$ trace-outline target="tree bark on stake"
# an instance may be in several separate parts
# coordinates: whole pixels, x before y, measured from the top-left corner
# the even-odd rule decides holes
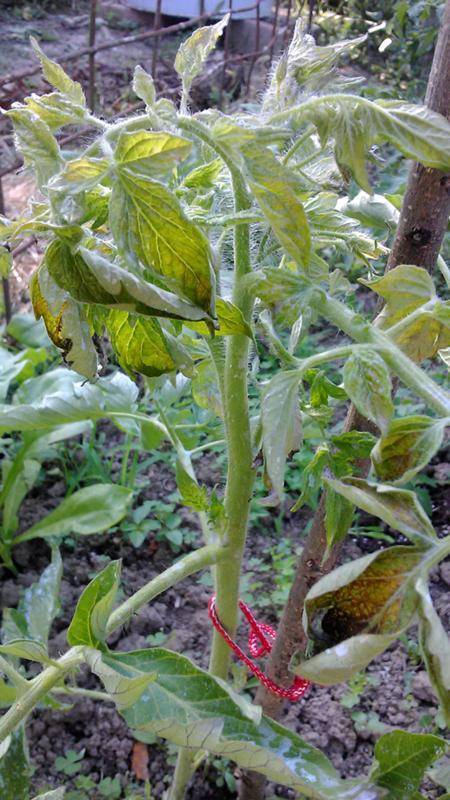
[[[396,234],[386,268],[390,270],[401,264],[413,264],[433,271],[440,250],[450,214],[450,175],[414,162],[411,167]],[[333,569],[338,559],[340,547],[336,545],[326,561],[322,563],[327,547],[325,525],[325,493],[323,493],[313,519],[313,523],[297,565],[296,571],[287,602],[282,615],[274,645],[267,662],[267,673],[272,680],[287,687],[292,681],[292,675],[289,671],[290,660],[296,651],[304,651],[306,644],[306,636],[301,623],[305,598],[310,588],[320,577]],[[425,105],[450,119],[450,0],[447,0],[438,37],[425,98]],[[240,787],[240,800],[261,800],[264,790],[265,778],[261,774],[249,771],[243,774]],[[264,686],[259,686],[254,701],[262,707],[264,713],[276,719],[280,716],[283,706],[283,700],[267,691]],[[370,423],[361,416],[354,407],[350,406],[345,425],[345,430],[370,430]]]

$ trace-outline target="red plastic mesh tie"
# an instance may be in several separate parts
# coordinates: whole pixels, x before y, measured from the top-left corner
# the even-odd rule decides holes
[[[270,692],[292,702],[299,701],[310,685],[309,681],[297,676],[290,687],[286,688],[278,685],[268,677],[262,671],[231,637],[223,626],[218,616],[216,608],[216,598],[214,594],[210,599],[208,605],[208,613],[214,627],[237,656],[249,669],[266,688]],[[250,626],[248,645],[250,654],[256,659],[270,653],[276,637],[276,632],[269,624],[257,622],[250,609],[241,599],[238,604]]]

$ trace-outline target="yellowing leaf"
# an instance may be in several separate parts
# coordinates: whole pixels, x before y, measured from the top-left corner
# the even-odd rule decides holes
[[[295,192],[295,181],[290,170],[279,163],[272,152],[267,149],[258,148],[253,145],[242,148],[250,186],[265,216],[282,246],[295,262],[307,269],[309,264],[311,245],[311,241],[308,223],[303,206]]]
[[[360,413],[376,424],[383,432],[387,429],[394,410],[391,394],[391,382],[388,368],[382,358],[375,351],[357,350],[350,355],[343,368],[344,389]]]
[[[319,683],[330,684],[345,680],[361,669],[388,646],[410,622],[417,606],[417,596],[410,581],[424,557],[423,551],[410,547],[396,546],[343,565],[319,580],[308,593],[305,603],[304,624],[317,654],[304,661],[300,653],[294,657],[291,666],[294,672]]]
[[[214,331],[214,335],[219,336],[223,336],[243,334],[253,339],[253,334],[250,325],[246,322],[240,309],[231,302],[218,297],[216,303],[216,312],[218,324],[218,328]],[[189,328],[204,335],[211,335],[211,330],[205,322],[194,322],[186,320],[184,324]]]
[[[178,370],[191,374],[193,365],[190,356],[168,333],[164,332],[159,322],[155,319],[138,317],[125,311],[111,310],[105,318],[105,325],[111,341],[112,346],[123,369],[130,373],[137,372],[148,377],[153,377]]]
[[[120,185],[113,188],[111,226],[119,248],[128,253],[136,254],[142,263],[156,274],[162,276],[170,290],[187,298],[209,313],[214,313],[214,277],[212,257],[208,241],[199,228],[186,217],[176,197],[162,184],[141,175],[137,176],[122,166],[120,172]]]
[[[393,325],[435,296],[435,289],[433,281],[428,271],[423,268],[412,265],[400,265],[379,278],[372,280],[360,279],[360,283],[366,285],[382,297],[387,302],[381,314],[380,322],[384,328]]]
[[[221,20],[213,25],[198,28],[186,41],[182,43],[177,53],[174,64],[175,69],[182,79],[184,101],[186,102],[192,82],[201,72],[204,64],[208,56],[214,49],[218,40],[229,21],[230,15],[226,14]]]
[[[86,102],[82,88],[80,84],[72,80],[65,72],[61,66],[47,57],[40,47],[37,41],[31,36],[31,43],[33,48],[41,63],[43,74],[46,80],[60,92],[78,105],[85,106]]]
[[[123,132],[119,137],[115,153],[115,158],[118,163],[127,167],[132,170],[141,174],[155,175],[172,169],[175,164],[188,156],[193,144],[188,140],[164,131],[149,131],[139,130],[130,132]]]
[[[419,600],[418,612],[419,616],[419,642],[424,660],[431,683],[439,700],[446,724],[450,726],[450,641],[439,616],[433,605],[425,577],[420,576],[416,584]]]
[[[372,461],[376,472],[381,480],[397,483],[403,483],[409,480],[418,472],[425,467],[441,445],[446,420],[434,419],[422,415],[418,415],[394,420],[386,432],[378,442],[372,452]]]
[[[326,483],[350,502],[370,514],[380,518],[393,529],[401,532],[419,547],[426,547],[436,543],[436,534],[432,525],[414,492],[400,489],[387,485],[370,483],[360,478],[348,477],[342,480],[325,478]]]
[[[36,319],[43,319],[49,337],[55,346],[61,350],[64,361],[70,367],[80,374],[89,379],[96,377],[98,367],[96,351],[92,341],[88,325],[81,306],[54,282],[48,272],[44,262],[33,276],[30,283],[31,297]]]

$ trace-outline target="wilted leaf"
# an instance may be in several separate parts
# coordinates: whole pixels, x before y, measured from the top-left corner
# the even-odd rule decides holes
[[[213,332],[217,336],[223,336],[241,334],[247,335],[250,339],[254,337],[250,325],[246,322],[240,309],[231,302],[218,297],[216,304],[216,312],[218,323],[218,328]],[[185,319],[184,324],[189,328],[204,335],[211,335],[211,330],[205,322],[193,322]]]
[[[32,277],[30,285],[31,298],[36,319],[43,319],[49,337],[52,342],[61,352],[66,364],[80,374],[89,379],[93,379],[98,373],[97,354],[90,335],[89,328],[80,305],[73,300],[70,295],[59,287],[50,276],[44,262]]]
[[[444,740],[434,735],[411,733],[399,730],[395,730],[384,735],[376,742],[374,755],[377,763],[372,769],[370,777],[380,786],[387,790],[386,800],[410,800],[423,796],[414,794],[418,791],[426,769],[446,751],[446,744]]]
[[[182,43],[177,53],[174,64],[175,69],[182,79],[183,91],[183,95],[186,103],[188,97],[190,88],[194,79],[201,73],[204,64],[208,56],[214,49],[219,38],[222,34],[224,29],[228,23],[230,15],[228,13],[218,22],[212,25],[199,28]]]
[[[446,420],[435,419],[422,415],[418,415],[394,420],[372,451],[372,459],[375,470],[381,480],[397,483],[403,483],[409,480],[418,472],[426,466],[441,445]]]
[[[419,641],[423,657],[433,688],[439,700],[446,724],[450,726],[450,641],[438,614],[434,607],[425,578],[421,575],[415,584],[419,597],[418,613],[419,617]]]
[[[132,755],[131,770],[138,780],[143,781],[149,781],[149,772],[148,768],[149,760],[149,755],[147,745],[142,742],[136,741],[133,742]]]
[[[385,300],[385,305],[379,319],[383,327],[388,327],[394,325],[413,311],[430,300],[435,294],[435,289],[433,281],[428,271],[423,268],[412,265],[400,265],[389,271],[383,276],[372,280],[360,279],[361,283],[373,290]]]
[[[436,543],[436,534],[432,525],[414,492],[395,488],[389,485],[373,484],[359,478],[348,477],[343,480],[325,478],[326,483],[350,502],[368,513],[381,519],[393,529],[399,531],[409,538],[416,545],[423,548]]]
[[[112,561],[89,583],[80,596],[71,622],[67,632],[67,641],[70,646],[86,645],[93,648],[103,648],[105,641],[107,623],[119,588],[121,565],[121,561]]]
[[[296,183],[291,171],[278,162],[273,153],[267,149],[259,149],[253,145],[243,148],[244,160],[250,186],[259,204],[264,215],[270,224],[274,233],[287,253],[293,258],[295,262],[308,269],[310,257],[311,241],[308,223],[303,206],[295,193]]]
[[[0,793],[2,800],[29,800],[30,773],[24,728],[20,726],[0,744]]]
[[[386,431],[394,411],[394,407],[391,397],[391,382],[388,368],[383,360],[375,351],[357,350],[350,355],[345,364],[343,371],[344,389],[360,413],[376,424],[382,431]]]
[[[308,593],[305,603],[304,624],[310,638],[319,653],[306,661],[301,661],[301,654],[295,655],[290,668],[297,674],[323,684],[331,684],[346,680],[361,669],[388,646],[410,622],[417,605],[417,596],[410,581],[424,556],[423,552],[413,547],[396,546],[345,564],[319,580]]]
[[[58,507],[18,537],[17,541],[26,541],[36,538],[63,537],[70,534],[85,535],[94,534],[112,527],[118,523],[126,514],[132,498],[132,490],[115,484],[103,484],[99,483],[80,489],[62,500]]]
[[[62,164],[62,159],[58,145],[48,126],[34,114],[26,108],[18,108],[5,112],[13,123],[17,146],[24,158],[25,164],[33,167],[36,175],[39,188],[44,191],[49,179],[58,172]]]
[[[63,242],[56,240],[49,245],[46,253],[45,260],[50,274],[57,284],[77,300],[84,303],[99,304],[148,316],[172,317],[179,319],[187,318],[197,320],[205,318],[206,314],[199,308],[154,285],[149,283],[111,262],[98,253],[82,248],[74,255]]]
[[[209,313],[214,313],[214,277],[212,257],[208,241],[201,231],[184,213],[176,196],[162,184],[143,175],[137,175],[122,165],[118,170],[120,179],[114,187],[110,203],[110,219],[111,229],[118,246],[123,253],[139,258],[142,263],[156,274],[163,277],[170,290],[179,293]]]
[[[315,125],[323,144],[333,137],[337,162],[345,178],[353,177],[363,190],[370,193],[370,184],[365,163],[371,144],[389,142],[399,149],[405,156],[430,167],[445,171],[450,168],[450,124],[445,117],[424,106],[417,106],[393,100],[378,100],[374,102],[357,96],[340,94],[319,97],[299,105],[290,112],[289,117],[296,125],[310,121]]]
[[[301,442],[301,419],[298,394],[299,388],[299,374],[295,370],[278,372],[263,390],[261,405],[262,437],[265,467],[275,492],[281,498],[283,494],[286,457],[289,453],[298,449]]]

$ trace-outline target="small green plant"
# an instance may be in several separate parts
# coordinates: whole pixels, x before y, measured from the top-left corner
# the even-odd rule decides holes
[[[0,650],[9,695],[8,710],[0,719],[1,775],[8,781],[12,758],[23,763],[23,721],[38,704],[61,694],[113,701],[134,734],[145,743],[159,736],[180,749],[168,799],[179,800],[205,751],[263,775],[315,800],[363,800],[417,795],[425,768],[445,751],[442,738],[391,730],[377,741],[371,773],[343,781],[326,756],[254,706],[227,683],[237,620],[250,507],[258,469],[266,490],[266,506],[282,506],[287,459],[296,451],[303,471],[294,508],[315,505],[322,489],[324,524],[323,562],[347,534],[356,506],[403,534],[410,544],[393,546],[344,564],[322,577],[320,560],[301,611],[309,645],[289,665],[296,678],[326,685],[350,680],[417,622],[422,656],[444,714],[448,715],[450,645],[429,594],[429,571],[450,553],[450,537],[439,538],[414,492],[404,488],[438,451],[450,416],[449,393],[417,362],[438,356],[448,360],[449,306],[426,269],[403,263],[382,277],[372,264],[387,255],[387,248],[363,230],[348,203],[348,181],[359,185],[358,213],[379,225],[379,205],[390,212],[389,204],[373,199],[367,164],[373,144],[386,143],[431,169],[450,170],[450,122],[424,107],[344,93],[326,85],[338,56],[356,45],[348,41],[322,51],[297,27],[287,52],[274,68],[261,104],[226,114],[213,109],[193,115],[188,111],[191,85],[227,23],[228,16],[211,27],[197,29],[180,47],[174,63],[182,82],[181,107],[157,96],[152,78],[138,66],[132,86],[145,105],[143,113],[111,123],[89,114],[81,87],[35,45],[46,78],[56,90],[41,97],[33,95],[7,112],[27,164],[33,167],[42,197],[21,220],[1,220],[1,234],[10,246],[32,230],[48,241],[43,260],[30,282],[34,308],[67,363],[89,381],[69,393],[2,409],[3,432],[35,430],[80,419],[111,418],[132,436],[172,447],[178,493],[184,505],[197,515],[205,544],[190,551],[120,603],[121,561],[111,561],[82,591],[67,631],[68,650],[54,662],[47,652],[48,627],[55,613],[54,591],[39,594],[46,626],[37,643],[25,614],[9,614],[10,627]],[[209,606],[214,626],[209,672],[201,669],[183,655],[158,646],[126,653],[109,648],[108,639],[160,593],[205,568],[212,568],[216,600]],[[100,378],[92,334],[106,336],[123,371],[153,380],[168,375],[177,392],[177,373],[190,382],[194,405],[218,418],[222,436],[193,445],[184,425],[198,425],[198,418],[174,422],[174,411],[160,403],[153,383],[155,415],[140,411],[126,375]],[[196,456],[206,448],[226,448],[225,492],[200,481]],[[92,136],[81,154],[61,151],[53,132],[72,123],[90,125]],[[176,550],[183,544],[182,518],[171,503],[162,511],[149,508]],[[393,377],[420,399],[427,413],[401,415],[391,389]],[[375,426],[376,434],[342,429],[343,410],[349,401]],[[301,345],[311,328],[330,325],[336,338],[304,356]],[[257,351],[260,340],[268,341],[278,364],[274,375],[258,375]],[[80,666],[88,666],[103,688],[89,691],[75,683]],[[329,251],[351,255],[352,269],[329,268]],[[43,664],[36,677],[24,676],[16,666],[19,657]],[[373,306],[376,295],[386,302],[377,325],[370,321],[364,301]],[[54,590],[62,567],[56,551],[51,566]],[[370,478],[360,476],[360,461],[371,459]],[[283,696],[283,687],[266,680],[273,693]]]
[[[78,752],[70,749],[65,751],[65,756],[58,756],[55,761],[55,768],[60,772],[69,777],[72,777],[78,773],[83,768],[83,760],[85,753],[84,749]]]

